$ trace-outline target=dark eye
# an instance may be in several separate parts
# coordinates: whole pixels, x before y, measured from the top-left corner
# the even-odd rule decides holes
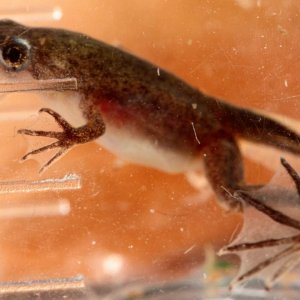
[[[25,40],[18,39],[14,39],[9,41],[3,46],[2,51],[2,60],[6,67],[13,70],[18,70],[22,68],[27,62],[28,61],[30,48],[28,44]]]

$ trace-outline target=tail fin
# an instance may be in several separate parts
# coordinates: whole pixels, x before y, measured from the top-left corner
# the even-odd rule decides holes
[[[296,154],[300,154],[300,134],[272,119],[254,112],[244,109],[239,108],[226,104],[221,103],[221,118],[223,123],[234,135],[257,143],[261,143],[275,147]]]

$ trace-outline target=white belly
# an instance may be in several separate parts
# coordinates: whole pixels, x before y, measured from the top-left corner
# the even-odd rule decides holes
[[[180,173],[201,168],[201,159],[178,153],[164,149],[144,139],[134,135],[125,130],[112,127],[107,124],[105,134],[97,140],[98,143],[119,157],[128,161],[160,170],[170,173]]]

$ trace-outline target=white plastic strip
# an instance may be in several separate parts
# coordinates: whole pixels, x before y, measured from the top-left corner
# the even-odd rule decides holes
[[[17,92],[30,91],[53,90],[61,91],[68,90],[76,90],[78,86],[77,85],[77,79],[75,78],[65,78],[63,79],[59,79],[39,80],[17,81],[5,82],[7,81],[1,82],[0,83],[0,93]]]
[[[63,278],[50,279],[42,280],[29,281],[19,282],[6,282],[0,283],[0,295],[7,294],[15,294],[18,298],[18,294],[32,292],[37,293],[42,292],[57,291],[62,290],[60,291],[69,290],[84,289],[85,285],[83,276],[75,276],[77,277]]]
[[[0,182],[0,194],[16,193],[33,192],[49,191],[60,190],[75,190],[81,188],[81,177],[75,174],[69,174],[62,178],[58,178],[37,180],[28,180],[12,181],[8,181]]]

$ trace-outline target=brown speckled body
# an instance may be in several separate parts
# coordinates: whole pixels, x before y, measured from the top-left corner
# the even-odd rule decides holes
[[[121,126],[129,126],[141,131],[140,134],[145,134],[152,140],[171,148],[194,153],[199,151],[199,144],[195,138],[191,122],[197,127],[197,134],[200,140],[207,140],[214,131],[219,131],[223,126],[217,115],[218,103],[213,101],[174,76],[162,70],[158,76],[157,67],[135,57],[118,49],[78,33],[70,33],[64,30],[44,29],[36,29],[25,33],[27,39],[37,43],[33,45],[32,58],[32,65],[29,71],[37,79],[76,77],[78,81],[79,92],[86,96],[82,106],[86,114],[89,115],[89,109],[95,109],[94,105],[99,107],[104,114],[109,114],[112,119]],[[192,108],[196,103],[197,109]]]
[[[81,107],[88,124],[94,115],[100,114],[105,126],[113,124],[114,128],[130,131],[133,135],[145,139],[156,147],[188,157],[199,158],[203,155],[207,176],[218,196],[231,206],[236,202],[224,190],[232,192],[236,189],[244,187],[242,165],[240,153],[235,138],[240,137],[272,145],[296,153],[300,153],[299,136],[289,129],[268,118],[243,109],[232,106],[212,97],[207,96],[171,74],[149,63],[121,50],[79,33],[56,29],[38,28],[29,28],[10,21],[1,21],[0,26],[0,48],[10,37],[17,36],[29,42],[31,48],[29,62],[24,68],[36,79],[42,79],[76,77],[78,81],[78,91],[82,96]]]

